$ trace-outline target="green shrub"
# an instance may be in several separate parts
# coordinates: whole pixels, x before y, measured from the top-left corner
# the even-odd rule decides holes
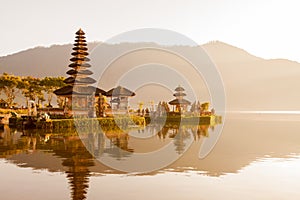
[[[126,129],[129,127],[138,125],[139,126],[143,126],[145,125],[145,121],[144,117],[134,116],[116,116],[118,117],[94,118],[88,118],[56,119],[51,119],[53,129],[71,128],[75,128],[81,130],[79,131],[86,129],[91,129],[96,130],[100,128],[104,130],[119,129]],[[39,122],[39,127],[43,127],[43,123],[50,123],[48,122]]]

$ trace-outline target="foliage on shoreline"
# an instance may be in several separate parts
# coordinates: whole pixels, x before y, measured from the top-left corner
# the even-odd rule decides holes
[[[28,114],[28,110],[26,109],[1,109],[0,107],[0,115],[6,115],[12,113],[10,112],[14,112],[18,114]]]
[[[8,109],[16,105],[14,102],[17,93],[19,92],[23,95],[27,102],[27,105],[29,100],[33,101],[39,105],[47,99],[47,104],[51,106],[51,102],[53,95],[53,91],[65,85],[63,77],[51,77],[37,78],[29,76],[25,77],[21,76],[16,76],[11,74],[3,73],[0,77],[0,94],[4,94],[6,97],[5,101],[8,103]],[[46,99],[44,98],[46,93]]]
[[[51,123],[52,128],[55,130],[67,128],[73,128],[82,131],[86,131],[86,129],[91,130],[98,130],[100,127],[103,131],[113,129],[125,129],[129,127],[138,126],[144,126],[146,122],[144,117],[135,116],[131,115],[133,116],[126,116],[95,118],[83,118],[59,119],[55,119],[47,121],[44,121],[38,122],[37,127],[39,128],[43,128],[43,126],[47,123]]]

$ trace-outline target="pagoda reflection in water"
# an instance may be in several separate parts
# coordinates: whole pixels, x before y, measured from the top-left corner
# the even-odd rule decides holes
[[[135,151],[139,151],[134,142],[132,144],[133,137],[130,136],[129,132],[124,131],[108,130],[103,133],[88,133],[86,138],[80,138],[74,130],[65,130],[60,133],[54,133],[52,132],[46,133],[42,130],[27,130],[19,131],[5,126],[4,131],[0,132],[0,157],[11,161],[21,167],[30,167],[34,169],[47,169],[50,171],[63,171],[66,173],[71,193],[72,200],[86,199],[86,195],[89,187],[89,177],[96,173],[104,174],[117,173],[124,173],[113,169],[112,169],[95,160],[89,151],[91,151],[96,157],[105,154],[115,159],[119,160],[128,157]],[[176,127],[148,127],[144,130],[140,130],[151,134],[156,133],[152,139],[154,149],[157,148],[155,144],[160,144],[164,140],[168,139],[168,142],[174,143],[174,150],[180,154],[185,144],[186,138],[193,137],[197,140],[206,134],[198,126],[194,135],[190,135],[183,129]]]

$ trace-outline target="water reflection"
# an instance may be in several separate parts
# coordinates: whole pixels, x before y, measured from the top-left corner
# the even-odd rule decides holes
[[[85,199],[85,195],[87,192],[89,182],[88,178],[91,174],[89,168],[90,167],[95,165],[92,157],[85,149],[81,142],[76,138],[72,139],[66,139],[64,143],[64,149],[58,149],[54,150],[55,154],[56,155],[64,158],[62,165],[68,167],[68,170],[66,171],[67,177],[69,181],[72,192],[72,199]]]
[[[72,132],[67,134],[62,135],[60,134],[46,133],[36,130],[27,130],[19,131],[5,127],[4,131],[0,133],[1,137],[0,144],[0,157],[10,160],[22,167],[31,167],[36,169],[45,168],[56,172],[58,163],[50,163],[59,161],[61,165],[58,170],[66,173],[69,183],[71,191],[71,196],[73,200],[85,199],[88,187],[89,187],[89,177],[91,176],[91,172],[89,168],[95,165],[93,158],[86,149],[76,134]],[[58,160],[49,160],[46,155],[50,153],[52,157],[62,158]],[[40,162],[43,162],[42,167]],[[55,167],[54,171],[52,167]]]
[[[12,129],[5,125],[4,131],[0,132],[0,158],[4,158],[16,164],[21,167],[30,167],[36,169],[47,169],[50,171],[62,171],[66,173],[70,186],[72,199],[85,199],[87,191],[89,187],[89,177],[94,173],[100,174],[111,173],[122,173],[122,172],[112,169],[95,160],[89,152],[87,148],[96,156],[106,154],[117,160],[130,156],[133,151],[141,152],[158,149],[168,143],[173,144],[175,150],[178,154],[182,154],[186,144],[185,141],[191,137],[188,130],[193,129],[193,140],[199,140],[201,135],[207,137],[209,126],[205,126],[185,127],[147,127],[144,129],[130,130],[136,134],[148,134],[153,136],[144,140],[140,140],[130,135],[130,131],[126,132],[119,130],[106,130],[105,134],[93,133],[88,133],[85,138],[80,139],[75,130],[64,130],[60,133],[50,132],[46,132],[43,130],[20,130]],[[87,146],[83,145],[82,141],[87,141]]]
[[[29,167],[35,169],[46,169],[51,172],[65,172],[68,180],[72,199],[86,199],[90,177],[95,175],[116,174],[124,173],[106,166],[94,159],[86,148],[83,142],[86,142],[87,147],[95,156],[106,155],[118,160],[121,160],[131,156],[133,152],[145,152],[154,151],[170,143],[177,154],[184,154],[178,160],[163,169],[149,173],[148,175],[154,175],[168,171],[182,172],[194,170],[197,173],[204,173],[209,176],[219,176],[223,174],[233,173],[237,173],[241,170],[255,161],[266,157],[285,158],[300,154],[300,135],[298,132],[300,125],[297,121],[286,121],[268,120],[260,121],[248,119],[235,118],[227,120],[225,125],[224,130],[218,143],[209,156],[202,160],[198,159],[198,153],[204,138],[206,138],[218,131],[219,126],[211,127],[206,125],[200,126],[187,126],[179,128],[175,126],[161,127],[147,127],[143,130],[115,131],[106,131],[105,135],[94,132],[88,133],[85,138],[80,139],[74,130],[64,130],[59,133],[36,130],[21,131],[5,127],[4,131],[0,131],[0,157],[21,167]],[[192,139],[192,144],[188,150],[183,153],[184,146]],[[141,138],[135,137],[139,135],[145,138]]]

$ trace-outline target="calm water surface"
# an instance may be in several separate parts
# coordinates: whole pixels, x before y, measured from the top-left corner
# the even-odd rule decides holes
[[[26,200],[45,199],[141,199],[231,199],[300,199],[300,116],[252,114],[250,115],[231,115],[227,117],[221,137],[214,149],[206,158],[199,160],[198,155],[203,139],[217,133],[219,126],[211,127],[206,126],[196,127],[186,127],[180,130],[173,128],[166,128],[159,131],[149,128],[138,133],[158,132],[154,136],[142,141],[134,138],[130,132],[114,134],[113,132],[108,133],[106,142],[97,144],[106,146],[102,152],[95,151],[119,159],[130,156],[134,152],[143,152],[152,151],[171,143],[178,154],[184,154],[181,158],[164,168],[147,174],[133,175],[112,169],[102,164],[93,158],[73,131],[61,133],[48,133],[44,131],[22,131],[10,129],[6,127],[4,131],[0,131],[0,199],[22,199]],[[188,140],[192,140],[192,145],[186,152],[182,152]],[[191,128],[195,130],[193,135],[185,133]]]

